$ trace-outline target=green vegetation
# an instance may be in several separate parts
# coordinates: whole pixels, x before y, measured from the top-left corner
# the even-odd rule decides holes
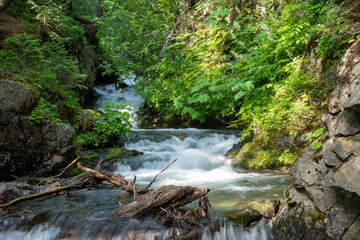
[[[9,14],[17,17],[21,23],[16,30],[16,34],[11,34],[14,29],[3,30],[5,34],[10,35],[0,43],[0,77],[15,80],[34,89],[38,99],[38,104],[31,114],[29,119],[39,124],[44,121],[50,121],[60,124],[67,123],[77,130],[77,137],[75,142],[80,146],[106,146],[120,133],[126,136],[130,130],[129,114],[118,111],[125,107],[106,104],[96,117],[89,117],[87,123],[90,127],[81,126],[81,108],[79,102],[80,95],[87,91],[86,74],[80,74],[82,67],[76,55],[83,54],[78,52],[70,52],[75,49],[89,47],[84,37],[83,26],[75,20],[70,6],[71,1],[52,0],[48,1],[35,0],[22,1],[18,0],[13,2],[7,10]],[[85,1],[75,3],[75,9],[80,9],[83,5],[88,7],[89,3]]]
[[[261,168],[275,168],[292,165],[301,152],[299,147],[291,147],[287,144],[275,144],[293,136],[297,141],[302,134],[323,127],[319,116],[332,86],[325,83],[326,74],[344,53],[346,49],[359,35],[359,30],[352,22],[354,13],[347,4],[351,1],[320,1],[306,0],[282,1],[264,0],[260,2],[232,0],[224,1],[209,0],[189,1],[151,1],[147,5],[141,0],[125,1],[105,0],[103,4],[104,16],[98,19],[100,30],[100,44],[112,61],[108,68],[120,74],[127,74],[132,71],[144,77],[138,81],[138,91],[145,96],[148,106],[156,110],[163,119],[190,119],[202,122],[217,119],[233,123],[230,127],[242,128],[244,136],[251,136],[251,141],[235,157],[239,159],[237,163],[240,167]],[[317,149],[322,146],[315,141],[312,148]],[[170,34],[176,28],[175,34]],[[177,25],[179,18],[181,23]]]
[[[33,0],[22,1],[16,0],[7,11],[12,14],[20,16],[22,24],[20,34],[11,36],[1,43],[0,56],[1,74],[32,87],[38,95],[39,103],[29,118],[38,123],[48,120],[58,123],[70,123],[77,131],[76,144],[94,147],[109,146],[119,132],[125,135],[129,133],[129,115],[118,111],[122,106],[107,105],[99,112],[81,113],[78,98],[81,91],[86,89],[84,82],[85,75],[77,73],[81,67],[69,53],[77,43],[86,44],[83,27],[72,16],[86,17],[95,22],[98,28],[97,39],[106,59],[102,64],[107,73],[113,73],[125,76],[135,73],[138,77],[137,91],[144,96],[148,108],[157,113],[157,118],[163,121],[228,122],[230,127],[241,129],[243,135],[250,139],[241,150],[233,155],[238,166],[250,168],[276,168],[290,166],[301,153],[301,146],[312,143],[312,149],[321,149],[321,142],[326,136],[319,116],[333,85],[326,79],[327,73],[335,66],[346,49],[360,34],[358,25],[352,24],[357,14],[351,6],[352,1],[322,0],[293,0],[289,1],[271,0],[254,1],[232,0],[182,0],[178,1],[110,0],[49,1]],[[307,140],[304,144],[302,136],[307,133]]]
[[[131,129],[131,125],[129,121],[131,115],[127,112],[121,112],[120,110],[125,108],[125,106],[111,103],[107,101],[98,113],[97,115],[92,111],[89,112],[90,116],[88,114],[87,118],[91,123],[91,128],[82,132],[77,136],[75,142],[79,145],[100,147],[98,146],[105,146],[113,140],[115,140],[119,133],[122,133],[123,135],[127,135]]]

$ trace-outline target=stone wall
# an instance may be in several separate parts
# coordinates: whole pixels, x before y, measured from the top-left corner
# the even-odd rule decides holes
[[[275,239],[358,239],[360,232],[360,38],[348,50],[339,65],[337,73],[337,85],[328,101],[328,110],[322,118],[329,131],[329,138],[324,144],[322,150],[318,152],[307,148],[302,156],[293,166],[290,171],[295,183],[285,191],[286,200],[274,222],[273,234]]]

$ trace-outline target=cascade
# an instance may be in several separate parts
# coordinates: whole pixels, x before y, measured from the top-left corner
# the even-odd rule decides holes
[[[277,199],[282,197],[282,192],[291,182],[291,178],[286,174],[271,171],[253,172],[232,168],[230,160],[226,158],[225,154],[239,139],[235,131],[230,130],[186,129],[138,129],[137,123],[133,121],[135,130],[128,136],[125,147],[129,149],[133,149],[144,153],[143,155],[135,156],[120,160],[113,165],[111,170],[122,174],[128,179],[137,176],[137,184],[144,187],[152,180],[155,175],[173,160],[177,158],[176,162],[158,177],[152,187],[163,185],[177,185],[206,186],[213,190],[208,194],[211,203],[210,216],[214,219],[222,219],[227,213],[241,208],[239,202],[249,202],[267,199]],[[75,192],[69,195],[53,197],[47,196],[13,206],[12,210],[24,217],[14,219],[0,218],[0,225],[3,226],[0,232],[0,239],[128,239],[132,233],[138,239],[166,239],[170,237],[169,230],[162,226],[157,225],[155,220],[151,218],[140,221],[133,219],[112,219],[107,217],[117,209],[116,196],[119,190],[108,188],[103,187],[88,191],[84,190]],[[222,222],[220,231],[211,233],[209,229],[204,231],[202,239],[206,240],[259,239],[264,240],[271,239],[271,224],[263,221],[248,231],[231,223]],[[116,88],[115,84],[97,86],[93,88],[100,97],[94,108],[100,108],[105,102],[122,103],[126,101],[130,103],[130,109],[126,110],[136,115],[136,111],[141,107],[142,101],[141,96],[136,96],[132,88],[121,89]],[[132,80],[130,79],[127,85],[131,85]],[[194,202],[189,207],[196,207]]]

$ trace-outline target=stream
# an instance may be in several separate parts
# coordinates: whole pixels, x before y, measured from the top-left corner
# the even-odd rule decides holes
[[[291,176],[275,171],[263,171],[255,172],[232,168],[231,161],[225,157],[226,152],[240,140],[235,131],[230,130],[180,129],[138,129],[137,123],[133,120],[134,130],[127,138],[125,147],[139,151],[145,154],[117,161],[110,170],[123,174],[127,180],[137,175],[137,185],[146,186],[158,172],[175,159],[178,160],[157,178],[151,188],[163,185],[187,185],[203,187],[210,187],[211,191],[208,195],[211,206],[209,213],[212,219],[223,222],[219,232],[212,233],[208,230],[204,231],[202,238],[211,240],[230,239],[273,239],[270,233],[271,223],[261,222],[249,230],[245,230],[241,227],[223,220],[226,215],[240,209],[250,202],[271,199],[282,199],[284,189],[291,184]],[[131,219],[112,219],[108,217],[118,208],[116,197],[119,193],[118,189],[110,188],[110,184],[105,183],[93,190],[83,190],[60,196],[47,196],[24,202],[11,207],[12,212],[16,212],[21,216],[14,218],[0,218],[1,228],[0,239],[131,239],[169,239],[172,231],[160,225],[152,218],[148,218],[142,221]],[[125,100],[131,104],[131,112],[135,112],[142,104],[141,97],[134,95],[133,89],[129,87],[123,90],[117,89],[114,84],[95,87],[95,91],[100,97],[94,108],[98,108],[105,102],[110,101],[116,103],[120,103]],[[197,207],[196,203],[190,203],[188,207]]]

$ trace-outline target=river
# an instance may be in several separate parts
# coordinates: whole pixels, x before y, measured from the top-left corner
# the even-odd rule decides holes
[[[136,175],[138,184],[145,187],[158,172],[175,159],[178,160],[158,177],[152,187],[163,185],[178,185],[205,186],[210,187],[211,191],[208,195],[211,204],[210,215],[213,220],[223,222],[219,232],[213,233],[205,229],[202,239],[216,240],[225,239],[271,239],[271,223],[262,222],[248,231],[231,223],[227,223],[222,220],[227,214],[242,208],[246,203],[268,199],[278,199],[283,197],[283,190],[292,183],[289,175],[274,171],[267,171],[255,172],[232,168],[231,161],[225,157],[226,152],[240,140],[235,131],[230,130],[186,129],[138,129],[137,123],[133,121],[135,130],[128,136],[125,147],[129,149],[134,149],[145,154],[120,160],[112,166],[112,171],[120,173],[129,179]],[[0,233],[0,239],[168,239],[171,233],[151,218],[141,221],[133,219],[112,219],[107,217],[117,209],[116,196],[120,192],[105,183],[96,189],[74,192],[69,195],[52,197],[48,196],[24,202],[11,208],[22,217],[1,220],[3,228]],[[135,112],[142,104],[141,96],[134,96],[133,89],[129,88],[122,90],[116,88],[114,84],[95,87],[95,90],[100,97],[94,108],[98,108],[106,101],[118,103],[125,100],[131,103],[131,112]],[[187,207],[197,207],[194,203]]]

